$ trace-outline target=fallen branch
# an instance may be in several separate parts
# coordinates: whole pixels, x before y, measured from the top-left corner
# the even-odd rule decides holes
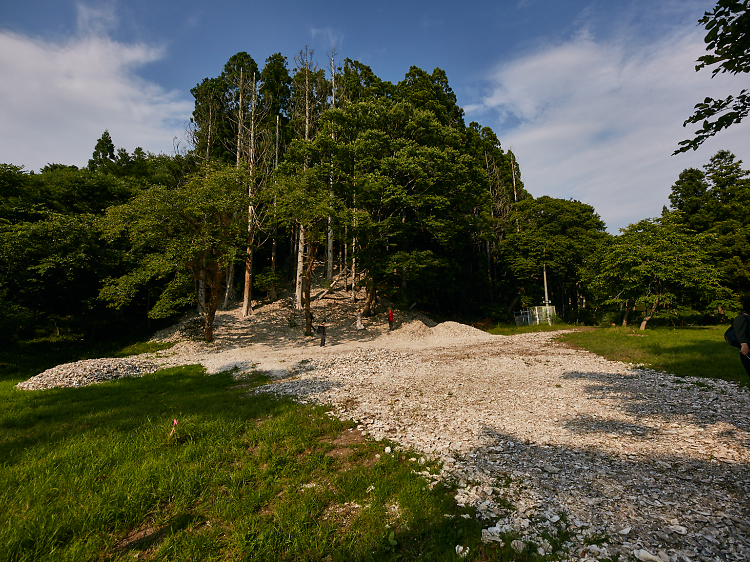
[[[332,281],[329,287],[328,287],[321,292],[312,299],[312,302],[316,302],[318,300],[322,298],[331,291],[342,276],[346,274],[348,270],[345,269],[339,273]]]

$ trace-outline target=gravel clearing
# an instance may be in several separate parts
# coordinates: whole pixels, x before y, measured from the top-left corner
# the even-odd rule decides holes
[[[389,332],[384,314],[364,322],[367,330],[355,331],[353,308],[335,297],[314,303],[316,320],[327,319],[329,346],[320,348],[318,339],[303,337],[301,313],[291,309],[288,299],[257,307],[255,316],[242,320],[237,309],[218,313],[215,343],[185,341],[166,351],[139,357],[142,362],[163,366],[202,363],[210,374],[232,369],[237,377],[256,370],[270,373],[276,380],[256,390],[332,406],[331,415],[354,420],[373,438],[396,444],[394,455],[411,448],[423,456],[442,460],[441,473],[421,472],[431,485],[444,480],[457,484],[456,503],[476,508],[477,517],[485,522],[484,541],[500,542],[504,532],[513,531],[519,536],[511,547],[521,550],[532,541],[540,553],[551,554],[545,534],[568,528],[573,535],[558,555],[578,559],[633,559],[669,562],[703,560],[745,560],[750,554],[750,514],[747,501],[750,452],[750,394],[732,383],[682,378],[610,360],[555,342],[556,332],[494,337],[469,326],[448,322],[436,326],[422,315],[397,314],[396,330]],[[67,377],[74,377],[74,368],[66,366]]]

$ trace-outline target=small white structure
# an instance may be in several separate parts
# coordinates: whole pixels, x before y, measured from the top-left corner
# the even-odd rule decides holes
[[[537,307],[531,307],[514,313],[514,318],[516,326],[535,325],[546,323],[552,326],[552,318],[556,315],[555,306],[539,306]]]

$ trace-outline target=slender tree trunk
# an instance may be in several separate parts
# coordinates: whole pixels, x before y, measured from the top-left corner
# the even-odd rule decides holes
[[[299,225],[299,235],[297,251],[297,264],[295,288],[295,307],[298,311],[303,309],[302,293],[303,289],[302,284],[304,261],[305,235],[306,235],[304,225]]]
[[[333,278],[333,236],[332,219],[329,215],[328,219],[327,240],[327,247],[326,262],[327,266],[326,273],[326,278],[330,283]],[[336,75],[335,68],[335,47],[332,52],[331,62],[332,78],[332,108],[335,109],[335,79]],[[331,172],[329,176],[329,185],[332,198],[333,194],[333,162],[331,162]],[[331,134],[333,140],[335,140],[335,133]]]
[[[645,330],[647,322],[652,318],[656,311],[659,302],[659,298],[657,297],[653,306],[648,316],[644,318],[640,325],[640,330],[643,331]]]
[[[219,297],[220,281],[223,273],[221,269],[217,267],[213,273],[212,278],[209,283],[205,283],[208,287],[209,293],[205,314],[204,337],[205,341],[209,342],[213,341],[214,335],[214,325],[215,315],[218,305]]]
[[[376,290],[375,279],[371,275],[367,282],[367,293],[366,300],[363,311],[363,316],[367,317],[372,316],[375,312]]]
[[[252,290],[253,268],[253,263],[254,253],[248,246],[248,253],[245,264],[245,281],[243,299],[243,306],[242,313],[243,317],[247,317],[252,314],[254,315],[254,311],[252,307]]]
[[[304,293],[305,299],[306,335],[312,335],[312,323],[311,302],[311,298],[310,294],[311,290],[311,279],[315,261],[316,245],[311,239],[308,243],[308,259],[305,271],[305,289]]]
[[[234,282],[235,270],[236,266],[233,260],[227,268],[226,279],[226,286],[224,300],[222,307],[225,311],[228,307],[229,301],[234,298]]]
[[[255,75],[253,75],[251,106],[250,135],[249,163],[250,179],[248,189],[248,193],[251,202],[248,209],[248,216],[247,253],[244,284],[243,307],[242,313],[244,318],[254,313],[252,306],[253,257],[254,234],[256,227],[256,220],[255,207],[253,203],[254,191],[255,138],[256,96],[256,82]]]
[[[276,219],[276,207],[277,205],[276,196],[274,196],[274,225],[272,243],[271,268],[275,280],[275,276],[277,264],[277,245],[278,227]],[[278,168],[279,136],[279,115],[276,115],[275,153],[274,169]],[[269,293],[270,298],[273,302],[277,299],[275,281],[273,281]]]
[[[244,116],[244,81],[243,68],[240,69],[240,74],[239,97],[237,107],[237,128],[238,126],[236,149],[236,166],[238,169],[241,161],[243,128]]]

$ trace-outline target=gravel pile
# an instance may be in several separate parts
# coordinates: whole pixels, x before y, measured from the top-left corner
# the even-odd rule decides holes
[[[84,360],[72,363],[62,364],[47,370],[23,382],[17,384],[16,387],[23,390],[39,390],[62,387],[79,387],[125,377],[137,377],[154,372],[160,368],[156,363],[138,358],[107,358],[99,359]]]

